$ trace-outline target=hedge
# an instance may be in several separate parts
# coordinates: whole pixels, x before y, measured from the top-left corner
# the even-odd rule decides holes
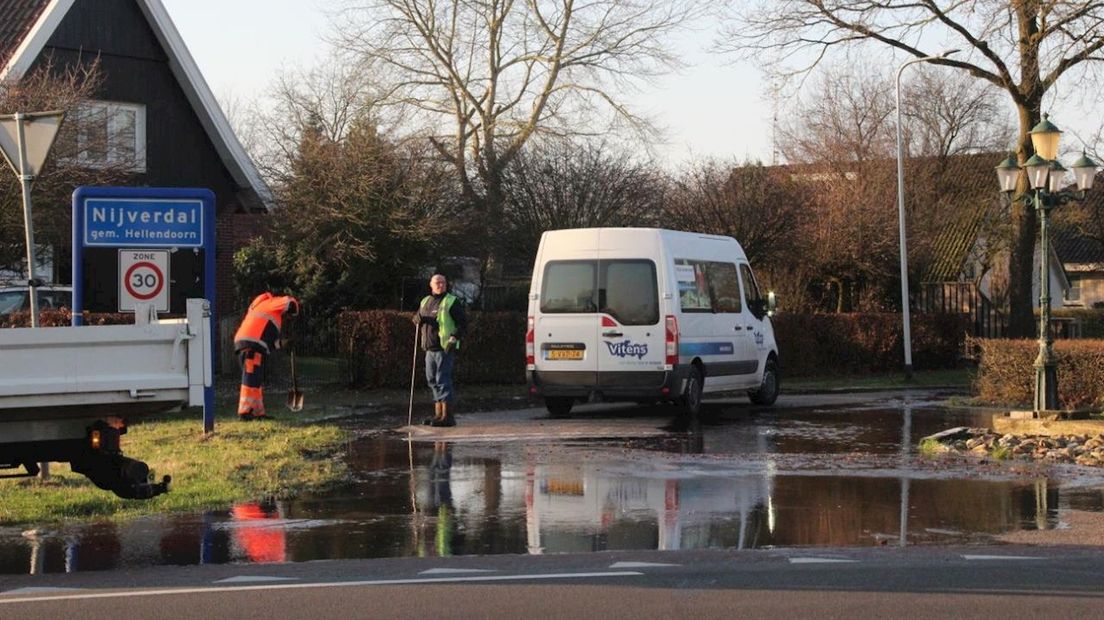
[[[109,313],[95,313],[83,312],[85,325],[101,325],[134,324],[133,314]],[[39,315],[39,327],[67,327],[71,325],[72,313],[67,310],[40,310]],[[31,326],[30,311],[22,311],[0,316],[0,328],[22,328]]]
[[[785,376],[807,376],[821,374],[861,374],[900,368],[903,361],[901,316],[897,314],[781,314],[773,319]],[[338,318],[340,355],[346,360],[350,384],[368,387],[400,387],[409,385],[415,333],[408,311],[344,311]],[[524,339],[526,315],[514,312],[469,312],[469,329],[456,367],[457,381],[472,383],[519,383],[524,381]],[[913,362],[916,369],[952,368],[959,363],[964,346],[965,322],[960,317],[949,315],[920,315],[912,319]],[[424,384],[420,363],[415,375],[419,385]]]
[[[340,356],[346,359],[350,384],[368,387],[400,387],[409,385],[415,340],[415,328],[411,320],[412,313],[387,310],[345,311],[338,318]],[[468,331],[454,369],[457,381],[464,383],[520,383],[525,381],[524,336],[527,317],[521,312],[468,312]],[[420,355],[415,375],[418,385],[426,384]]]
[[[980,362],[975,386],[978,400],[982,403],[1030,407],[1034,400],[1035,364],[1039,349],[1037,340],[971,340],[970,345],[980,350]],[[1057,374],[1060,405],[1064,409],[1079,409],[1088,408],[1098,410],[1104,406],[1104,340],[1058,340],[1053,344],[1058,360]]]
[[[775,335],[779,348],[783,376],[806,376],[874,373],[903,368],[903,330],[901,314],[891,313],[792,314],[782,313],[773,318]],[[967,326],[965,317],[953,314],[912,315],[910,323],[913,366],[916,370],[955,368],[960,362]]]
[[[1074,318],[1080,321],[1081,328],[1081,337],[1087,339],[1093,339],[1104,338],[1104,310],[1099,309],[1065,308],[1055,309],[1051,311],[1052,317],[1059,318]],[[1036,316],[1038,316],[1038,310],[1036,310]]]

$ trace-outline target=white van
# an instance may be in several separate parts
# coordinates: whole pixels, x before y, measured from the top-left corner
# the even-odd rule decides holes
[[[702,393],[745,389],[755,404],[772,405],[779,394],[779,357],[769,313],[774,303],[762,294],[740,243],[730,237],[656,229],[630,228],[594,228],[548,231],[543,234],[536,259],[530,291],[526,341],[527,371],[530,393],[543,398],[552,417],[567,416],[576,401],[679,401],[695,416],[700,410]]]

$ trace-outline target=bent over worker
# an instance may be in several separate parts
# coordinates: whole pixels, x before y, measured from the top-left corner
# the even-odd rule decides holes
[[[444,275],[434,274],[430,281],[431,294],[422,299],[418,312],[414,315],[413,320],[418,327],[420,344],[425,353],[425,369],[427,382],[432,390],[434,402],[434,417],[425,420],[425,424],[435,426],[456,426],[452,407],[454,400],[453,371],[455,358],[466,329],[467,323],[462,301],[447,291],[447,280]]]
[[[269,419],[265,412],[263,397],[264,366],[268,355],[280,347],[285,315],[293,317],[299,314],[299,300],[290,296],[275,296],[269,291],[254,298],[234,337],[234,346],[243,371],[238,409],[238,420]]]

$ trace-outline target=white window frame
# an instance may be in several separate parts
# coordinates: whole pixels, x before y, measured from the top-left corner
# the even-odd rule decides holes
[[[77,156],[66,159],[71,163],[92,168],[105,168],[115,166],[126,166],[133,172],[144,173],[146,169],[146,106],[142,104],[96,100],[88,100],[79,104],[77,120],[93,112],[102,111],[107,118],[107,132],[108,144],[106,148],[106,157],[102,159],[90,157],[85,145],[81,145],[81,133],[78,127],[76,138]],[[125,111],[134,112],[134,160],[130,161],[122,158],[115,146],[119,130],[119,113]]]
[[[1069,287],[1065,292],[1064,299],[1065,305],[1083,305],[1082,298],[1082,279],[1079,275],[1069,275]]]

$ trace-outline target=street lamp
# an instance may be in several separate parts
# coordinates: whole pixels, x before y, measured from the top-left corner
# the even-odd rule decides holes
[[[901,65],[896,74],[896,121],[898,198],[901,289],[905,380],[912,380],[912,365],[911,342],[908,271],[905,210],[903,152],[901,112],[901,76],[904,69],[912,64],[945,58],[960,51],[956,49],[948,49],[935,56],[926,56],[909,60]]]
[[[1036,372],[1033,414],[1038,419],[1043,413],[1056,411],[1059,407],[1056,370],[1057,361],[1053,351],[1053,338],[1050,323],[1050,265],[1049,220],[1051,209],[1075,200],[1084,199],[1086,192],[1092,188],[1098,165],[1084,154],[1072,166],[1078,192],[1062,189],[1064,176],[1067,171],[1057,160],[1058,147],[1061,131],[1045,116],[1030,132],[1035,153],[1020,167],[1012,154],[996,167],[1000,189],[1011,196],[1015,190],[1020,170],[1025,172],[1032,193],[1027,192],[1014,198],[1033,205],[1040,218],[1040,307],[1039,352],[1034,364]]]

